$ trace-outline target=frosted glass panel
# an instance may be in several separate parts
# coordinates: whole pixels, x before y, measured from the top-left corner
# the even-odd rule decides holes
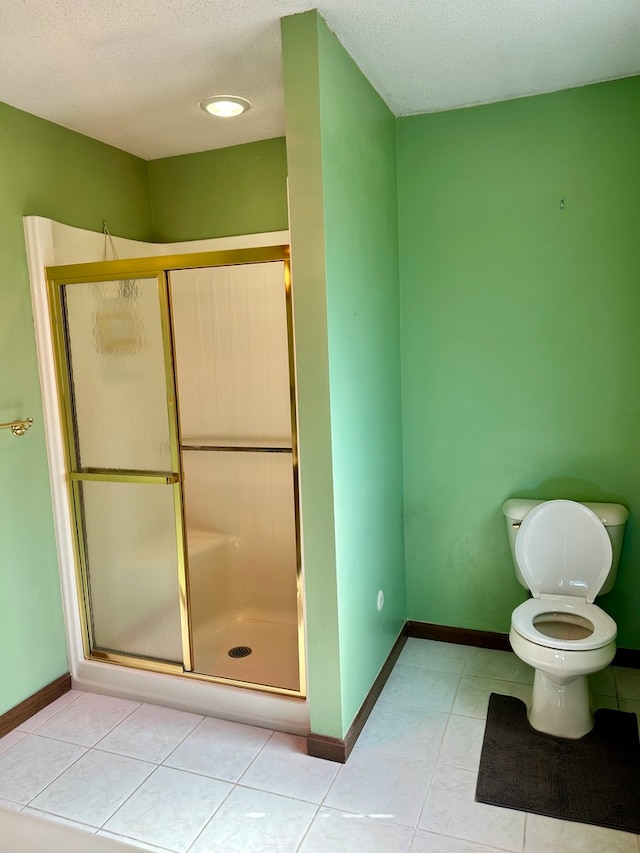
[[[83,498],[87,563],[95,648],[115,651],[176,662],[182,662],[181,627],[179,605],[178,566],[174,505],[174,490],[171,486],[102,482],[83,482],[80,489]]]
[[[260,444],[291,446],[291,419],[287,325],[283,262],[266,263],[192,270],[172,271],[170,275],[174,338],[176,347],[176,367],[183,444],[209,443]]]
[[[184,453],[186,530],[189,544],[191,593],[194,624],[202,617],[251,611],[252,616],[295,624],[297,620],[296,589],[296,546],[292,464],[291,454],[197,451]],[[202,551],[206,537],[210,540],[207,566],[199,559],[200,572],[195,572],[192,551]],[[216,596],[215,589],[226,591],[224,595]]]
[[[164,357],[157,280],[153,278],[65,285],[63,296],[66,311],[67,333],[75,416],[76,439],[79,456],[78,467],[123,470],[169,471],[171,464]]]
[[[186,451],[184,455],[186,528],[188,546],[194,661],[195,671],[292,690],[299,690],[296,570],[297,566],[293,485],[291,454],[211,451]],[[253,649],[251,655],[239,662],[229,656],[229,649],[237,645]]]

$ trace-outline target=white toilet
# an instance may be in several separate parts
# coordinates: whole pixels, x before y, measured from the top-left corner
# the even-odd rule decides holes
[[[535,669],[532,701],[528,713],[529,722],[537,730],[561,737],[578,738],[589,732],[593,725],[587,676],[604,668],[614,659],[617,627],[613,619],[594,603],[595,596],[608,592],[614,586],[628,512],[621,504],[581,503],[565,500],[540,501],[511,498],[504,503],[503,510],[508,525],[509,539],[518,580],[534,596],[515,609],[511,619],[510,642],[516,655]]]

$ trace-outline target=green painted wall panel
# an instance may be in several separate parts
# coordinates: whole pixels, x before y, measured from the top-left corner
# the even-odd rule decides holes
[[[390,650],[407,615],[404,583],[397,226],[394,118],[315,11],[284,19],[282,25],[297,351],[304,548],[308,617],[307,622],[311,724],[314,733],[343,738]],[[380,614],[376,606],[377,591],[383,588],[387,603]]]
[[[395,118],[321,18],[319,24],[322,155],[332,445],[340,640],[340,662],[343,690],[342,727],[346,733],[406,620],[404,556],[401,407],[400,390],[400,338]],[[384,591],[385,603],[382,612],[377,611],[378,590]]]
[[[14,438],[7,429],[0,432],[0,648],[3,664],[0,686],[0,714],[17,704],[68,670],[53,527],[42,413],[22,219],[26,214],[50,217],[69,224],[100,230],[105,219],[113,233],[149,240],[151,233],[146,163],[134,157],[0,103],[0,339],[0,423],[19,417],[34,416],[34,427],[21,439]]]
[[[275,138],[257,142],[193,154],[160,159],[148,163],[155,234],[155,239],[160,242],[200,239],[287,229],[286,143],[284,138]]]
[[[632,511],[617,586],[601,603],[619,623],[619,645],[640,648],[640,594],[638,516],[640,509],[640,401],[634,389],[640,362],[640,204],[640,157],[640,77],[454,112],[398,119],[399,183],[407,577],[410,619],[506,632],[513,607],[526,596],[515,580],[500,506],[510,496],[622,501]]]

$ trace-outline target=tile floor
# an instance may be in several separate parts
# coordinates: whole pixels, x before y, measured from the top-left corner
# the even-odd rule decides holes
[[[275,851],[381,853],[557,853],[640,853],[640,836],[478,804],[473,799],[488,697],[492,691],[528,698],[533,672],[510,653],[409,639],[346,766],[307,757],[303,738],[136,702],[71,691],[0,741],[0,805],[71,824],[86,831],[125,840],[141,849],[187,853]],[[597,704],[640,713],[640,670],[610,668],[593,679],[592,687]]]

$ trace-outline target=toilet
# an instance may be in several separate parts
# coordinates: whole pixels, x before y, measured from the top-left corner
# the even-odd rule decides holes
[[[565,738],[580,738],[592,729],[593,721],[587,676],[609,666],[615,654],[616,622],[593,602],[596,596],[607,592],[614,586],[628,512],[622,505],[605,503],[582,503],[566,500],[547,501],[510,499],[503,506],[517,579],[533,596],[517,607],[512,615],[509,639],[515,655],[535,669],[532,699],[528,712],[529,723],[539,731]]]

